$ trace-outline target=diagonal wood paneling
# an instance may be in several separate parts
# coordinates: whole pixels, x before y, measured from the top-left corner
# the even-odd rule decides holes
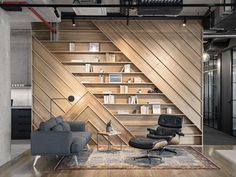
[[[202,50],[201,40],[195,36],[200,36],[197,32],[201,32],[201,28],[196,30],[197,26],[195,22],[191,30],[187,29],[176,29],[180,22],[176,21],[154,21],[148,22],[149,25],[144,21],[131,21],[129,25],[127,26],[125,21],[94,21],[95,25],[125,54],[156,86],[190,119],[201,131],[202,127],[202,84],[201,80],[202,76],[201,50]],[[187,62],[185,63],[181,62],[182,57]],[[167,40],[170,45],[163,45]],[[149,26],[152,30],[153,31],[148,30]],[[174,53],[169,53],[172,49]],[[189,40],[194,39],[193,42]]]
[[[119,143],[119,139],[122,139],[124,143],[128,144],[128,141],[132,136],[128,129],[125,128],[122,123],[107,110],[97,99],[89,92],[87,90],[71,73],[67,71],[57,58],[48,51],[37,39],[33,38],[33,63],[32,61],[33,69],[33,124],[36,128],[41,121],[47,120],[50,116],[49,104],[50,98],[58,97],[66,99],[69,95],[74,95],[76,99],[72,104],[65,101],[66,100],[56,101],[53,105],[53,115],[55,116],[66,113],[64,116],[66,120],[76,121],[83,120],[93,125],[98,128],[95,130],[105,130],[105,126],[107,122],[111,120],[113,124],[114,129],[123,133],[120,138],[116,138],[112,139],[112,143],[115,144]],[[96,134],[96,131],[93,131],[93,138]],[[88,111],[85,115],[84,111]]]

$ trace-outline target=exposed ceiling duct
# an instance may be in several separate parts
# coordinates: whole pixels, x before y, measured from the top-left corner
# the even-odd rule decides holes
[[[229,46],[230,39],[228,38],[216,38],[209,40],[204,46],[204,51],[210,54],[214,54],[219,53],[221,52]]]
[[[140,5],[140,7],[138,7],[138,15],[174,15],[179,15],[180,13],[183,9],[183,0],[138,0],[138,5]],[[156,5],[157,7],[151,7],[152,5]],[[167,6],[162,6],[165,5],[169,5],[169,7]],[[151,5],[149,8],[148,5]],[[158,7],[159,5],[161,7]],[[144,7],[145,6],[147,7]]]

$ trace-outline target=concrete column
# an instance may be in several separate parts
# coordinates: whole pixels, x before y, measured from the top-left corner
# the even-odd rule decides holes
[[[10,152],[11,130],[11,115],[10,96],[11,83],[10,62],[10,25],[9,18],[5,11],[1,9],[0,10],[0,41],[1,39],[0,46],[0,166],[10,160]]]

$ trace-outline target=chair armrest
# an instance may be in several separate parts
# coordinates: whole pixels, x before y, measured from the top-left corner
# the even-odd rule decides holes
[[[70,148],[72,141],[72,133],[68,131],[34,131],[32,132],[31,133],[31,149],[32,155],[66,155],[70,154],[71,151]]]
[[[156,134],[156,130],[155,129],[147,128],[147,132],[148,130],[150,134]]]
[[[180,136],[184,136],[184,133],[180,132],[175,133],[178,134]]]
[[[68,122],[70,121],[66,122],[70,125],[71,131],[85,131],[85,122],[80,121],[72,122]]]

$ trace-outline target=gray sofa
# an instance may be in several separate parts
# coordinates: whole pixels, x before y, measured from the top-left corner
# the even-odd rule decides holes
[[[77,165],[78,163],[77,155],[85,149],[89,142],[91,138],[91,133],[86,131],[84,122],[67,122],[63,121],[63,117],[59,116],[59,117],[49,119],[49,120],[40,123],[39,129],[31,133],[31,153],[36,156],[33,166],[37,165],[36,164],[38,159],[42,156],[49,156],[53,155],[58,156],[66,156],[73,155]]]

